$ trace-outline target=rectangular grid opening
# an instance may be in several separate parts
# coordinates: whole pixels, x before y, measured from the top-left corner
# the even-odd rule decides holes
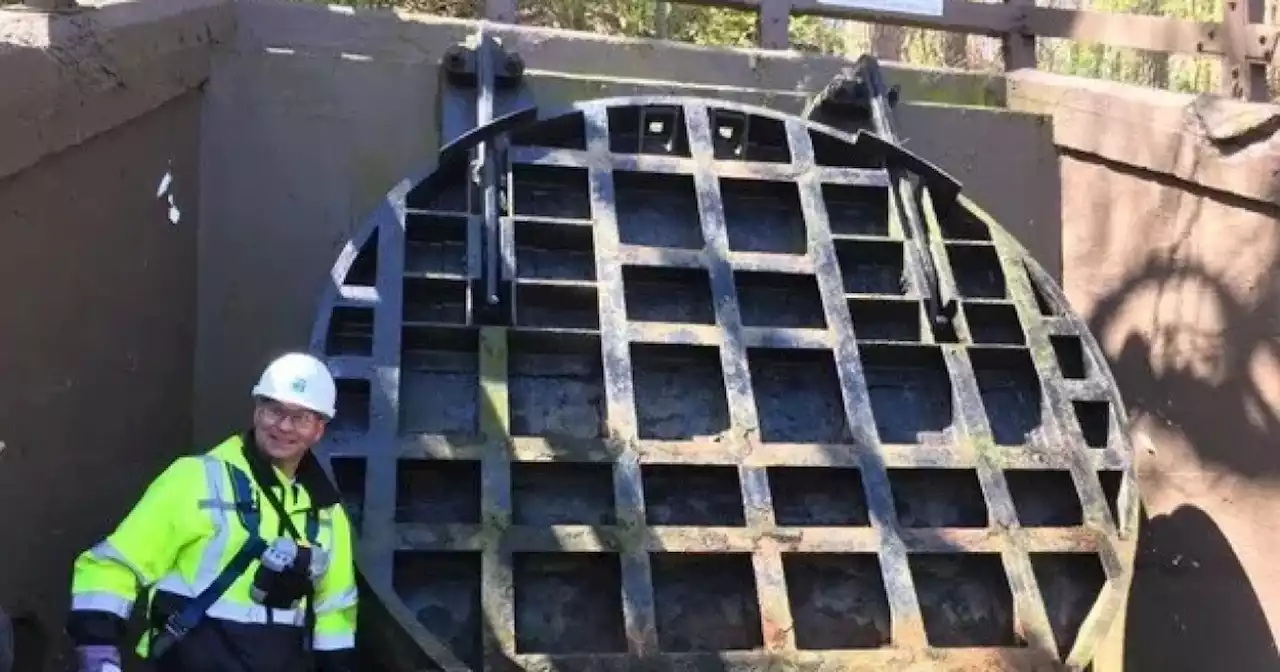
[[[1026,338],[1016,310],[1011,304],[975,304],[965,302],[964,307],[966,320],[973,343],[980,344],[1015,345],[1025,345]]]
[[[1071,527],[1083,525],[1083,508],[1073,479],[1069,471],[1057,470],[1006,470],[1005,475],[1021,527]]]
[[[1108,446],[1110,439],[1110,404],[1105,401],[1072,400],[1072,406],[1086,445],[1091,448],[1102,449]]]
[[[737,468],[732,466],[707,466],[646,464],[641,466],[647,525],[740,527],[746,525],[741,486]]]
[[[463,216],[451,216],[417,213],[409,213],[405,221],[405,253],[404,270],[406,274],[444,274],[462,276],[467,274],[467,218]]]
[[[423,524],[479,524],[481,504],[480,490],[481,468],[479,461],[461,460],[398,460],[397,465],[395,522]]]
[[[836,253],[843,280],[844,292],[853,294],[906,295],[910,286],[905,271],[903,244],[899,241],[853,240],[842,239],[835,241]]]
[[[1084,379],[1088,377],[1085,355],[1081,338],[1077,336],[1051,335],[1050,340],[1059,368],[1064,378],[1069,379]]]
[[[826,320],[816,276],[808,274],[794,274],[756,271],[733,271],[742,324],[749,327],[801,328],[826,329]]]
[[[1004,299],[1008,297],[1004,275],[995,246],[988,244],[970,244],[947,243],[946,248],[957,291],[964,298]]]
[[[986,349],[972,348],[969,352],[975,377],[994,441],[997,445],[1018,446],[1032,443],[1032,433],[1037,431],[1043,424],[1043,395],[1037,373],[1028,351],[1021,349]]]
[[[744,553],[719,554],[705,553],[656,553],[650,555],[654,589],[659,647],[663,652],[674,653],[702,651],[752,650],[763,647],[760,613],[751,555]]]
[[[987,646],[1025,646],[1014,630],[1013,598],[1000,556],[995,553],[972,554],[912,554],[908,559],[919,602],[929,645],[941,648]]]
[[[366,487],[366,475],[367,471],[365,458],[357,457],[331,457],[329,461],[338,493],[341,499],[343,508],[354,530],[358,533],[361,529]]]
[[[548,147],[575,150],[586,150],[585,120],[582,113],[578,112],[540,121],[535,128],[517,131],[512,136],[512,144],[518,146]]]
[[[634,393],[639,435],[641,439],[684,440],[718,436],[730,427],[728,405],[718,347],[656,344],[631,344],[631,356]]]
[[[394,554],[392,580],[394,592],[403,598],[406,606],[426,629],[436,635],[470,669],[481,669],[483,661],[482,631],[487,625],[481,607],[481,556],[479,552],[400,552]]]
[[[717,160],[741,160],[757,162],[788,163],[792,160],[784,123],[778,120],[721,109],[710,109],[710,118],[712,130],[714,155]]]
[[[983,222],[967,208],[957,202],[951,207],[939,213],[939,226],[944,240],[953,240],[983,242],[991,242],[991,236],[987,225]]]
[[[1071,651],[1085,619],[1100,595],[1106,580],[1105,572],[1097,553],[1050,553],[1034,552],[1029,554],[1031,565],[1046,608],[1053,634],[1061,653],[1064,657]]]
[[[406,198],[406,207],[412,210],[423,210],[461,212],[467,212],[470,204],[469,158],[464,155],[438,167],[434,172],[410,191]]]
[[[344,284],[348,286],[362,286],[371,287],[376,285],[378,262],[379,230],[375,227],[371,232],[368,239],[362,244],[344,278]]]
[[[853,437],[847,425],[841,388],[832,351],[826,350],[752,348],[746,351],[757,410],[761,442],[820,443],[850,443]]]
[[[977,472],[971,469],[949,469],[931,468],[915,469],[898,468],[887,470],[898,520],[904,528],[983,528],[988,526],[988,510]]]
[[[835,235],[889,236],[889,205],[890,191],[887,187],[848,185],[826,183],[821,186],[827,211],[831,233]]]
[[[555,462],[517,462],[512,465],[513,523],[517,525],[615,525],[616,519],[612,464]]]
[[[331,312],[326,341],[325,352],[331,356],[371,356],[373,345],[373,329],[374,313],[372,308],[336,307]]]
[[[801,206],[798,185],[793,182],[730,179],[722,177],[719,181],[729,247],[732,251],[803,255],[808,251],[808,240],[804,214]]]
[[[404,280],[402,318],[405,323],[446,324],[464,325],[469,321],[468,298],[468,285],[466,280],[462,278],[453,279],[437,277],[418,277],[408,276]]]
[[[586,168],[517,164],[512,167],[513,212],[517,215],[587,220],[591,218],[589,180]]]
[[[611,154],[652,154],[685,157],[690,156],[687,129],[680,106],[653,106],[629,107],[609,107],[608,116]]]
[[[594,330],[599,330],[599,309],[596,285],[592,283],[574,281],[522,280],[516,285],[515,298],[515,324],[522,327]]]
[[[859,147],[815,129],[811,129],[809,133],[814,152],[814,160],[817,165],[828,167],[864,169],[876,169],[883,168],[882,162],[875,157],[873,153]]]
[[[860,471],[853,468],[807,467],[772,467],[767,469],[768,479],[776,525],[783,526],[824,527],[863,527],[871,525]]]
[[[688,268],[623,266],[623,282],[627,319],[635,321],[703,324],[712,325],[717,323],[709,273],[703,268]]]
[[[924,318],[918,300],[894,300],[862,298],[849,298],[848,305],[855,333],[859,342],[876,341],[890,341],[917,342],[921,341],[925,328]]]
[[[1119,470],[1100,470],[1098,474],[1100,485],[1103,491],[1113,523],[1118,528],[1120,524],[1119,494],[1123,478],[1124,472]]]
[[[691,175],[664,174],[615,171],[613,175],[619,239],[622,244],[688,249],[703,249],[704,242],[694,180]]]
[[[596,281],[596,272],[593,242],[593,232],[591,226],[540,221],[518,220],[514,222],[516,269],[518,278],[588,281]]]
[[[418,433],[474,436],[478,431],[477,404],[464,402],[478,399],[478,330],[469,328],[433,327],[406,327],[402,334],[400,409],[401,432],[412,434]]]
[[[621,570],[618,555],[609,553],[530,553],[518,552],[513,554],[516,653],[580,654],[587,653],[625,653],[627,649],[621,595]]]
[[[599,337],[594,335],[567,333],[539,333],[523,331],[508,332],[508,385],[511,431],[516,436],[595,438],[604,435],[606,424],[604,378]]]
[[[361,379],[335,378],[336,396],[336,414],[329,427],[333,432],[364,432],[369,429],[370,423],[371,386],[369,380]]]
[[[891,624],[888,600],[882,577],[878,556],[874,554],[784,553],[782,557],[788,597],[794,622],[797,650],[837,650],[879,648],[891,643]]]
[[[914,444],[938,438],[953,424],[953,408],[951,384],[940,349],[934,346],[896,345],[870,343],[859,348],[877,431],[882,442],[896,444]]]

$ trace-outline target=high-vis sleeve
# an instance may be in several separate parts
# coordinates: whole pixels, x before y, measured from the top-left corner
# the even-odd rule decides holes
[[[109,536],[77,557],[73,566],[68,633],[76,645],[106,644],[120,646],[125,633],[125,625],[140,588],[150,586],[172,568],[179,549],[191,541],[198,530],[185,520],[196,507],[197,500],[205,490],[203,470],[199,460],[180,457],[153,481],[130,512]]]
[[[353,544],[350,523],[341,504],[333,506],[331,559],[328,569],[321,579],[315,595],[315,612],[316,618],[313,636],[313,647],[318,668],[324,672],[340,672],[348,669],[351,664],[350,656],[355,646],[356,621],[358,596],[355,575]]]

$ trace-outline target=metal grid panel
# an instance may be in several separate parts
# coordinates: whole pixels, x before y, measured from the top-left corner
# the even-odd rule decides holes
[[[665,98],[592,102],[516,136],[509,158],[502,223],[512,261],[510,326],[480,326],[479,199],[460,164],[401,185],[340,259],[312,340],[340,377],[341,411],[323,453],[360,526],[366,575],[395,594],[462,661],[475,668],[633,669],[638,656],[660,667],[752,670],[770,660],[836,669],[904,664],[926,654],[942,666],[1085,665],[1110,623],[1131,571],[1136,496],[1118,397],[1095,342],[1024,250],[970,202],[952,213],[924,208],[940,279],[962,304],[953,334],[934,333],[918,298],[922,270],[908,253],[883,172],[867,164],[854,138],[792,117],[722,102]]]

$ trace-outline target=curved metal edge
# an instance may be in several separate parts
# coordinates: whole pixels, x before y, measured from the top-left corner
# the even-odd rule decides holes
[[[1136,467],[1137,455],[1125,431],[1128,426],[1128,415],[1113,373],[1095,336],[1074,308],[1060,286],[1019,240],[988,213],[966,196],[960,195],[955,205],[965,208],[1000,236],[999,244],[1015,252],[1027,271],[1029,279],[1053,306],[1055,312],[1079,322],[1083,327],[1078,333],[1086,355],[1107,384],[1107,396],[1115,414],[1121,433],[1119,437],[1126,460],[1117,501],[1117,514],[1120,521],[1115,549],[1120,556],[1121,574],[1106,581],[1078,632],[1076,640],[1067,659],[1069,664],[1097,661],[1104,643],[1119,633],[1113,632],[1116,627],[1124,627],[1125,619],[1122,613],[1134,575],[1140,519]]]
[[[828,125],[761,106],[695,96],[621,96],[577,102],[551,109],[524,108],[493,122],[508,120],[506,131],[580,113],[594,107],[623,107],[671,104],[674,97],[682,102],[764,117],[783,122],[793,121],[848,144],[857,145],[860,137],[872,137],[872,142],[897,151],[900,157],[956,186],[955,204],[968,210],[1000,235],[1000,244],[1012,247],[1030,274],[1030,278],[1062,314],[1083,322],[1060,287],[1018,239],[983,209],[960,191],[960,182],[938,167],[909,150],[866,131],[850,133]],[[393,187],[344,246],[331,269],[331,280],[322,291],[310,339],[312,353],[326,359],[324,348],[332,312],[341,298],[341,287],[360,250],[385,220],[385,209],[433,174],[448,159],[463,147],[464,137],[471,144],[502,134],[503,130],[492,131],[479,137],[476,130],[440,149],[434,161],[418,165]],[[421,648],[446,670],[468,670],[443,643],[420,623],[397,594],[388,594],[387,587],[376,584],[361,572],[361,576],[388,613]],[[1079,332],[1089,357],[1108,385],[1108,396],[1122,430],[1127,427],[1128,419],[1114,376],[1096,339],[1086,327]],[[1127,436],[1122,434],[1123,450],[1128,458],[1121,494],[1121,528],[1135,537],[1138,525],[1133,448]],[[1115,614],[1101,614],[1098,607],[1116,600],[1115,592],[1122,589],[1108,580],[1088,620],[1103,618],[1110,622]],[[1122,543],[1124,579],[1131,580],[1136,545]],[[336,482],[328,459],[320,459],[326,474],[336,488]],[[1104,637],[1110,634],[1104,622],[1099,624]],[[1095,643],[1078,641],[1075,648]],[[362,545],[356,554],[363,558]]]
[[[499,117],[487,124],[475,127],[455,139],[440,149],[437,165],[444,165],[478,145],[497,136],[514,131],[527,125],[535,125],[549,120],[538,119],[538,109],[535,105],[511,112]]]

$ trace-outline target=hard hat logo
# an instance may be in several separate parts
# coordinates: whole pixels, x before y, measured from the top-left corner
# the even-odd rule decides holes
[[[298,378],[292,383],[292,387],[293,391],[299,394],[303,394],[306,392],[307,384],[306,379]]]

